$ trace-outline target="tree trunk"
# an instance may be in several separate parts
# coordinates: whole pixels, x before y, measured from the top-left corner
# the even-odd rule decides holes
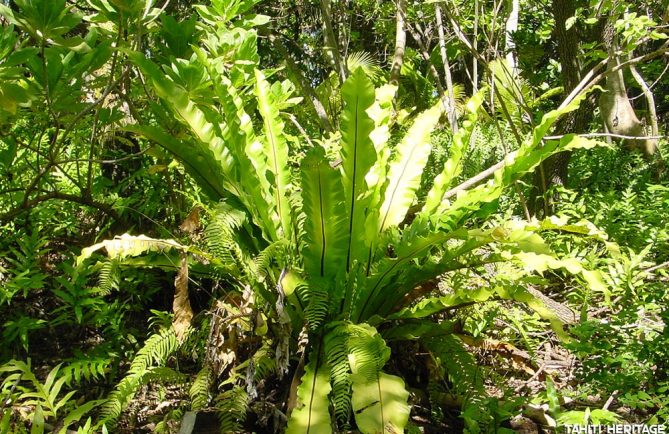
[[[505,24],[505,36],[506,59],[509,69],[514,77],[517,72],[517,60],[516,45],[512,34],[517,31],[519,19],[519,0],[511,0],[511,10]]]
[[[397,0],[396,25],[396,30],[395,47],[391,69],[389,83],[393,85],[397,86],[399,83],[406,45],[406,29],[405,25],[406,13],[406,0]]]
[[[327,132],[332,132],[333,130],[332,122],[329,118],[324,106],[318,98],[314,90],[307,79],[302,73],[301,69],[299,67],[294,61],[283,44],[274,34],[270,34],[268,37],[273,47],[281,54],[285,61],[289,71],[296,81],[296,82],[303,94],[307,96],[313,107],[318,117],[321,128]]]
[[[620,57],[616,54],[617,48],[612,20],[610,17],[604,29],[602,39],[609,56],[607,67],[605,90],[600,96],[599,101],[600,111],[607,129],[614,134],[637,137],[645,136],[645,129],[643,123],[638,119],[627,95],[623,72],[625,68],[614,70],[620,63]],[[651,156],[655,151],[657,143],[656,139],[630,139],[624,141],[627,146],[633,149],[639,149]],[[641,86],[647,97],[647,87]]]
[[[320,0],[323,17],[324,29],[327,48],[330,53],[333,66],[340,79],[340,84],[345,81],[347,72],[346,67],[342,60],[337,39],[334,32],[332,17],[330,0]]]
[[[568,95],[580,83],[582,70],[578,60],[578,52],[579,40],[575,24],[568,29],[566,23],[569,18],[574,16],[576,11],[576,0],[552,0],[552,12],[555,22],[554,36],[557,42],[557,49],[558,59],[562,67],[561,73],[564,90],[564,94]],[[570,152],[563,152],[550,157],[539,166],[534,178],[534,188],[532,194],[532,210],[535,215],[549,215],[553,213],[554,201],[546,195],[551,187],[557,185],[567,185],[570,156]],[[578,110],[568,113],[558,122],[556,129],[558,134],[577,133],[582,132],[587,124],[589,108],[588,102],[584,101]]]
[[[455,104],[456,104],[450,67],[447,55],[445,40],[444,29],[442,19],[441,8],[437,2],[435,5],[435,15],[438,29],[440,52],[442,60],[449,102],[448,107],[448,118],[451,129],[454,134],[458,132],[457,116]]]

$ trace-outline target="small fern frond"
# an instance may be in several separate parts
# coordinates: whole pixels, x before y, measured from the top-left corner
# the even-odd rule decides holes
[[[204,237],[208,250],[218,258],[223,264],[238,267],[245,271],[244,266],[247,262],[245,254],[238,241],[237,234],[239,230],[246,220],[245,214],[241,211],[232,208],[228,205],[220,204],[213,213],[212,219],[205,229],[204,233]]]
[[[305,316],[307,324],[312,331],[317,329],[325,320],[328,314],[329,302],[329,293],[324,283],[321,285],[311,282],[308,288],[304,293],[306,297],[307,305],[305,311]]]
[[[289,245],[286,239],[281,239],[270,244],[255,257],[253,261],[253,265],[256,273],[260,276],[266,276],[268,275],[278,268],[281,269],[286,266],[286,262],[289,252]],[[278,266],[273,266],[273,264],[277,264]]]
[[[103,262],[98,275],[98,289],[101,296],[107,295],[116,289],[118,289],[120,278],[120,273],[119,262],[117,258],[111,258],[108,260]]]
[[[330,381],[332,385],[331,401],[333,404],[335,417],[339,426],[344,429],[349,426],[351,414],[351,374],[348,356],[349,356],[347,345],[347,335],[345,327],[341,326],[336,326],[333,330],[326,334],[324,338],[324,346],[326,357],[330,370]]]
[[[112,361],[110,358],[97,357],[95,358],[83,358],[74,360],[61,368],[60,372],[62,378],[65,378],[65,383],[69,386],[71,386],[73,382],[77,384],[83,379],[87,381],[103,378]]]
[[[141,377],[141,384],[157,383],[162,384],[182,384],[186,382],[187,378],[185,375],[169,367],[157,366],[148,368],[146,373]]]
[[[246,392],[243,387],[237,386],[233,386],[233,388],[220,394],[216,399],[216,410],[220,425],[220,432],[225,433],[237,433],[243,431],[243,426],[248,410],[248,397]]]
[[[211,372],[208,366],[204,366],[198,373],[189,390],[189,394],[191,401],[191,410],[196,411],[201,410],[207,407],[210,397],[209,391],[211,382]]]
[[[426,348],[435,355],[444,372],[448,376],[452,383],[456,394],[461,397],[467,402],[471,404],[479,402],[486,397],[482,374],[478,365],[474,357],[465,347],[461,340],[452,334],[436,338],[428,339],[424,341]]]
[[[100,412],[101,419],[98,424],[98,428],[104,424],[105,426],[113,425],[121,414],[124,408],[144,382],[144,376],[151,373],[151,368],[158,366],[164,365],[170,355],[171,355],[178,349],[178,342],[174,328],[165,329],[149,337],[142,348],[137,353],[130,367],[127,375],[120,381],[115,390],[111,392],[107,400],[102,406]]]
[[[272,374],[276,372],[277,367],[276,360],[272,353],[270,346],[266,344],[256,351],[252,358],[254,366],[254,378],[253,380],[256,384],[260,381],[267,378]]]

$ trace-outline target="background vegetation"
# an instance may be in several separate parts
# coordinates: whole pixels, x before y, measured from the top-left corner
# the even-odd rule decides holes
[[[199,3],[187,0],[5,0],[0,3],[0,342],[0,432],[179,432],[181,425],[224,432],[411,432],[547,432],[571,424],[668,423],[669,295],[669,179],[667,174],[669,106],[667,69],[669,10],[665,1],[581,0],[372,1],[368,0],[215,0]]]

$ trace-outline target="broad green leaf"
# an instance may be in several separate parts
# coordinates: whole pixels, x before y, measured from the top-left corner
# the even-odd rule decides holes
[[[225,183],[226,175],[221,165],[219,165],[210,148],[203,143],[182,138],[177,138],[158,127],[146,125],[131,125],[124,128],[124,129],[141,135],[156,143],[175,156],[184,166],[187,171],[210,198],[216,201],[230,196],[230,186]]]
[[[323,434],[332,432],[328,395],[331,390],[327,365],[321,360],[322,354],[312,353],[311,360],[305,367],[305,371],[297,390],[298,400],[298,407],[294,409],[289,419],[286,434]]]
[[[316,146],[309,153],[302,163],[302,191],[303,211],[305,215],[304,228],[305,233],[306,249],[303,254],[306,272],[311,276],[332,277],[337,275],[346,257],[347,240],[346,235],[346,217],[344,213],[344,195],[339,172],[331,167],[324,154],[323,148]]]
[[[43,434],[45,426],[44,425],[44,415],[42,407],[40,404],[38,404],[33,415],[31,423],[31,429],[30,434]]]
[[[402,433],[408,422],[410,411],[408,400],[409,394],[401,378],[382,372],[382,368],[390,357],[390,351],[383,339],[374,328],[366,324],[349,325],[349,362],[351,370],[352,406],[358,427],[363,434],[390,433]]]
[[[385,192],[385,197],[381,207],[379,222],[380,231],[385,231],[388,227],[399,225],[403,220],[416,195],[416,191],[419,187],[422,174],[432,149],[430,139],[430,135],[441,117],[443,104],[439,103],[430,109],[420,114],[395,150],[395,157],[391,163],[388,176],[389,182]]]
[[[414,259],[422,257],[433,247],[441,245],[450,239],[462,235],[458,232],[447,233],[435,231],[424,237],[417,237],[406,240],[401,240],[395,247],[395,257],[385,257],[377,262],[371,273],[366,279],[364,286],[358,289],[357,298],[354,303],[352,319],[363,320],[375,314],[385,315],[385,308],[392,309],[402,298],[404,294],[395,290],[399,284],[396,276],[407,268],[408,264]]]
[[[278,223],[282,230],[284,237],[289,238],[292,234],[292,227],[290,209],[290,204],[288,198],[290,179],[290,175],[288,163],[288,147],[283,129],[284,125],[280,117],[279,110],[264,75],[261,71],[255,69],[256,86],[255,90],[258,101],[258,109],[262,117],[264,136],[261,141],[267,160],[267,173],[263,174],[270,182],[272,189],[273,205],[276,209]]]
[[[353,71],[342,87],[342,96],[345,103],[341,119],[341,154],[344,191],[348,218],[347,226],[348,240],[346,267],[348,272],[354,260],[366,260],[367,251],[365,240],[365,210],[370,200],[369,190],[365,178],[377,159],[375,148],[370,136],[374,128],[374,122],[366,111],[374,104],[374,89],[371,82],[361,67]]]
[[[228,143],[239,170],[236,176],[247,197],[248,210],[268,241],[278,241],[277,227],[272,218],[273,208],[273,186],[267,178],[267,159],[264,148],[256,138],[250,115],[245,111],[243,99],[227,77],[217,75],[218,81],[216,88],[224,108],[226,123],[222,130],[223,136]]]
[[[140,53],[128,51],[127,55],[141,70],[147,77],[160,98],[177,113],[198,139],[207,146],[226,178],[228,188],[232,189],[231,193],[238,197],[243,197],[239,187],[232,182],[233,177],[234,163],[229,151],[226,147],[218,127],[208,120],[205,114],[194,102],[190,100],[187,92],[170,80],[159,68]]]

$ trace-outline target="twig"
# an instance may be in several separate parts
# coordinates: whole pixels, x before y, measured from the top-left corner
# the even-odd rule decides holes
[[[531,377],[522,384],[515,388],[514,391],[515,393],[519,393],[523,388],[528,386],[531,382],[538,378],[540,374],[544,371],[546,365],[542,364]]]
[[[644,271],[648,273],[652,273],[657,270],[662,268],[669,267],[669,261],[666,261],[662,263],[648,268],[642,271]]]
[[[608,409],[619,392],[617,391],[619,390],[614,390],[610,396],[607,400],[602,408],[604,410],[608,410]]]
[[[507,159],[505,159],[463,182],[445,193],[444,198],[445,200],[455,195],[459,192],[467,189],[475,185],[491,176],[505,165]],[[578,134],[577,137],[610,137],[626,139],[658,139],[666,136],[640,136],[642,137],[620,135],[608,133],[591,133],[587,134]],[[559,135],[557,136],[548,136],[544,137],[544,140],[557,140],[565,136],[563,135]],[[514,152],[508,155],[513,156]]]
[[[661,135],[651,136],[630,136],[618,134],[610,133],[585,133],[583,134],[578,134],[575,136],[587,138],[600,137],[607,137],[624,139],[631,140],[659,139],[666,137]],[[566,136],[566,135],[546,136],[542,140],[558,140]]]
[[[286,114],[289,119],[298,130],[307,142],[310,147],[314,146],[308,135],[304,129],[293,114]]]

